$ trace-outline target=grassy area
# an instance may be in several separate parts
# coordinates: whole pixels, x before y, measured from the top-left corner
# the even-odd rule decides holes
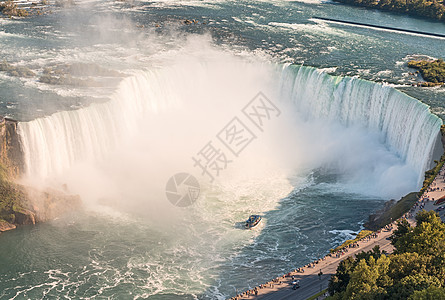
[[[327,292],[327,289],[326,289],[324,290],[323,290],[320,292],[314,295],[307,299],[308,300],[314,300],[318,298],[318,297],[323,295],[323,294]]]
[[[411,209],[411,207],[415,204],[418,199],[418,192],[413,192],[408,194],[403,197],[387,210],[385,210],[379,216],[379,212],[371,216],[369,221],[365,223],[364,227],[373,230],[377,230],[389,224],[393,221],[398,219]],[[374,218],[372,217],[377,216]]]
[[[367,230],[362,230],[357,234],[356,238],[350,240],[346,240],[344,243],[332,250],[331,248],[331,252],[335,252],[344,248],[352,244],[373,233],[373,231]]]

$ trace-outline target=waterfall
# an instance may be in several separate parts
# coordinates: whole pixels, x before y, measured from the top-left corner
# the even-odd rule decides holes
[[[96,103],[82,109],[58,112],[48,116],[27,122],[19,122],[18,131],[24,153],[25,174],[44,178],[50,174],[61,172],[77,162],[86,160],[95,159],[102,156],[119,143],[123,137],[134,132],[140,119],[149,111],[157,113],[174,101],[175,96],[164,90],[162,95],[157,95],[152,86],[156,85],[156,72],[142,72],[134,76],[126,78],[121,82],[115,94],[106,103]],[[163,86],[162,82],[157,84]]]
[[[281,79],[281,98],[290,100],[299,112],[308,119],[314,118],[338,121],[346,126],[358,125],[379,133],[382,142],[418,172],[419,176],[418,183],[422,182],[425,170],[429,167],[430,162],[442,123],[440,118],[431,113],[427,105],[387,85],[375,83],[355,78],[347,77],[331,76],[314,68],[287,65],[283,67]]]
[[[98,158],[121,142],[123,137],[130,134],[137,128],[139,120],[147,116],[147,112],[159,112],[180,102],[181,92],[174,91],[178,85],[197,87],[198,82],[204,85],[206,80],[212,80],[211,76],[207,76],[207,69],[212,65],[199,64],[194,71],[172,67],[168,72],[146,71],[123,80],[115,93],[108,102],[95,104],[78,110],[64,111],[28,122],[19,123],[19,132],[24,153],[25,168],[28,175],[42,177],[62,171],[79,161]],[[419,173],[419,184],[429,164],[442,121],[430,112],[428,106],[413,98],[408,96],[389,86],[349,77],[330,76],[314,68],[288,65],[271,67],[270,79],[281,101],[289,103],[307,119],[319,119],[339,122],[345,126],[360,126],[379,134],[382,143]],[[223,68],[231,69],[230,65]],[[187,76],[192,72],[194,76]]]

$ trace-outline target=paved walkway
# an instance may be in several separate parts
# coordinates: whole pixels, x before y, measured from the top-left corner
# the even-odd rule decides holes
[[[289,277],[282,276],[276,279],[277,283],[272,281],[265,284],[265,287],[258,290],[258,295],[244,295],[237,299],[260,299],[264,300],[269,299],[305,299],[327,288],[331,275],[335,274],[338,264],[347,257],[353,255],[362,251],[366,251],[370,250],[377,245],[379,245],[381,249],[391,253],[394,249],[387,238],[391,235],[392,230],[380,232],[377,238],[372,238],[368,241],[366,240],[358,242],[359,247],[355,248],[349,248],[347,253],[338,258],[327,256],[322,260],[316,263],[314,267],[304,267],[304,273],[298,272],[291,272]],[[293,290],[292,287],[292,275],[294,279],[300,281],[300,288]],[[321,269],[323,274],[319,277],[318,275]]]
[[[245,293],[235,299],[256,299],[263,300],[306,299],[327,288],[331,275],[335,274],[337,267],[341,261],[347,257],[351,256],[363,251],[369,251],[378,244],[382,250],[392,254],[393,248],[388,238],[396,227],[394,224],[393,230],[381,230],[377,237],[358,242],[359,247],[353,248],[349,248],[347,253],[338,258],[327,256],[313,265],[316,267],[304,267],[304,273],[298,272],[290,272],[288,277],[284,275],[264,284],[258,290],[257,295]],[[410,223],[414,224],[414,217],[420,210],[424,209],[428,211],[440,207],[434,205],[434,201],[445,195],[445,166],[430,186],[428,190],[406,215]],[[295,280],[299,280],[300,288],[292,290],[292,275]],[[444,221],[445,218],[445,209],[438,213]],[[319,276],[320,271],[324,274]]]

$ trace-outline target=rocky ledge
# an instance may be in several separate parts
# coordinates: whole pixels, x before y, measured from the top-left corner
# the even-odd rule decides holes
[[[10,223],[3,220],[0,220],[0,232],[2,232],[14,229],[16,228],[16,225]]]

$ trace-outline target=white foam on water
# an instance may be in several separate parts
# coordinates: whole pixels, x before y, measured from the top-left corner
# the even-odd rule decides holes
[[[291,23],[273,22],[269,22],[268,25],[271,26],[280,27],[298,31],[308,32],[318,34],[326,34],[345,37],[346,36],[351,36],[351,34],[339,29],[333,28],[322,23],[316,24],[307,24]]]
[[[362,25],[358,24],[354,24],[346,23],[341,21],[329,20],[320,20],[320,21],[328,23],[338,24],[350,27],[355,27],[360,28],[371,29],[371,30],[387,32],[406,35],[421,37],[436,39],[441,39],[441,40],[445,39],[445,37],[437,36],[433,36],[426,34],[410,32],[402,31],[404,30],[392,29],[379,28],[377,27],[369,26],[365,24]]]

